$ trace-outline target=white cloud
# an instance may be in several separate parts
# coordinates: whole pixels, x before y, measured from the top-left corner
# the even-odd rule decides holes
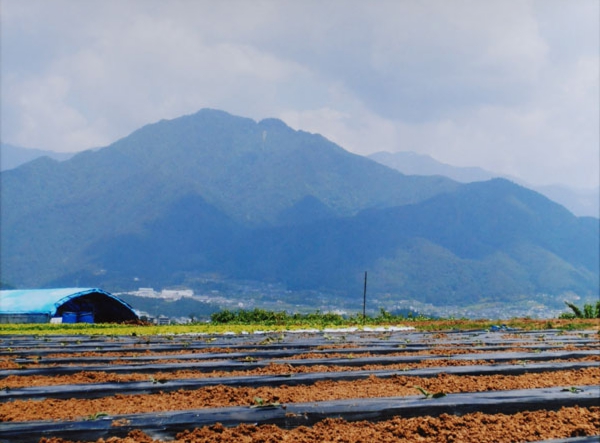
[[[320,108],[301,111],[289,110],[280,113],[278,117],[295,129],[300,129],[315,133],[326,134],[328,139],[352,152],[364,155],[380,151],[395,151],[400,145],[396,123],[378,116],[363,108],[352,109],[352,113],[340,111],[343,107],[334,108],[324,107]]]
[[[14,91],[5,100],[21,110],[20,130],[11,134],[16,143],[65,151],[83,149],[111,141],[128,133],[149,122],[193,112],[204,106],[221,108],[244,115],[268,116],[277,92],[293,83],[310,83],[311,72],[292,61],[282,60],[251,46],[223,41],[205,42],[203,31],[191,26],[182,26],[160,15],[152,16],[142,14],[131,18],[129,26],[117,28],[111,27],[104,32],[95,27],[88,31],[96,37],[91,44],[83,47],[74,46],[72,50],[56,58],[33,77],[27,80],[14,76],[3,84],[3,89]],[[89,140],[85,140],[85,131],[78,127],[85,124],[87,118]],[[106,131],[103,135],[95,134],[93,126],[100,126]],[[59,91],[52,85],[60,78],[64,87]],[[52,127],[57,139],[48,138],[46,131]],[[99,123],[113,120],[107,128]],[[27,123],[27,116],[38,123]],[[85,117],[78,112],[85,109]]]
[[[67,103],[70,90],[70,83],[68,79],[57,75],[53,75],[39,79],[26,79],[13,84],[13,88],[8,89],[8,98],[20,108],[20,124],[14,136],[23,146],[39,146],[50,145],[58,151],[70,151],[79,149],[83,146],[88,146],[89,142],[103,144],[109,141],[103,134],[103,129],[98,122],[90,123],[83,114]],[[60,131],[55,130],[60,127]]]
[[[148,123],[212,107],[252,118],[279,117],[295,128],[318,132],[346,148],[364,154],[381,150],[416,150],[455,165],[476,165],[540,183],[555,181],[587,187],[598,183],[598,65],[599,3],[595,0],[494,0],[485,2],[470,0],[341,1],[231,0],[220,2],[209,0],[106,0],[99,2],[68,0],[2,0],[2,140],[27,146],[71,151],[107,144]]]

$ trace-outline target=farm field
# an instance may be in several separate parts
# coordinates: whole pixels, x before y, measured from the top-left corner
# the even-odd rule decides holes
[[[378,441],[467,442],[535,442],[559,439],[570,442],[596,442],[600,433],[600,349],[597,320],[592,320],[581,329],[544,329],[539,325],[528,328],[509,326],[468,329],[439,324],[436,331],[432,323],[414,324],[420,329],[356,328],[341,330],[280,330],[258,333],[199,333],[152,335],[156,330],[131,326],[117,335],[68,330],[53,329],[50,333],[5,328],[0,336],[0,442],[97,442],[126,443],[147,442],[334,442]],[[556,319],[551,326],[567,327]]]

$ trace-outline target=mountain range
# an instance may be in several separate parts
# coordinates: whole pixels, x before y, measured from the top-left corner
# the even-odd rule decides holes
[[[12,169],[40,157],[46,156],[59,161],[67,160],[74,155],[71,153],[61,153],[53,151],[31,148],[26,148],[4,143],[0,143],[0,171]]]
[[[494,178],[504,178],[536,191],[564,206],[577,216],[585,216],[600,217],[600,187],[593,189],[580,189],[558,184],[550,185],[534,185],[513,176],[507,176],[477,167],[460,167],[442,163],[427,155],[409,151],[389,152],[382,151],[367,155],[370,159],[408,175],[420,175],[427,176],[440,175],[462,183],[488,180]],[[20,147],[2,143],[0,147],[0,171],[8,170],[40,157],[46,156],[59,161],[63,161],[72,157],[76,153],[62,153],[53,151]]]
[[[403,151],[391,153],[382,151],[367,156],[378,162],[408,175],[422,175],[426,176],[441,175],[463,183],[488,180],[494,178],[504,178],[536,191],[564,206],[577,216],[585,216],[600,217],[600,187],[593,189],[579,189],[557,184],[553,185],[532,185],[516,177],[506,176],[477,167],[458,167],[440,162],[427,155],[417,153],[409,151]]]
[[[413,300],[438,306],[515,302],[535,299],[549,307],[561,306],[565,297],[597,298],[599,285],[598,218],[575,216],[566,209],[534,191],[502,178],[466,184],[440,176],[409,176],[367,158],[353,154],[317,134],[294,130],[275,118],[257,121],[205,108],[195,114],[147,125],[107,147],[82,153],[60,162],[44,156],[2,173],[1,281],[16,287],[99,286],[111,291],[126,291],[142,286],[198,286],[209,277],[214,279],[272,284],[283,287],[282,299],[300,293],[329,297],[345,307],[357,308],[355,294],[362,286],[363,271],[368,271],[370,296],[391,308],[401,300]],[[314,307],[314,300],[304,296],[300,302]]]

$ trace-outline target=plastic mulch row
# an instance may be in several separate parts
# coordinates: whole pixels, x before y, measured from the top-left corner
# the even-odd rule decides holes
[[[112,357],[76,357],[46,358],[42,361],[47,364],[74,363],[109,363],[117,359],[121,361],[142,362],[163,360],[167,359],[172,360],[197,360],[220,359],[242,359],[246,357],[259,358],[284,358],[301,355],[305,352],[316,354],[338,353],[343,354],[368,353],[376,355],[383,355],[393,353],[413,352],[424,350],[424,348],[405,348],[401,349],[397,348],[381,347],[366,348],[320,349],[310,349],[306,351],[288,347],[287,349],[281,350],[267,350],[261,349],[242,352],[202,353],[170,354],[163,355],[157,354],[134,356]],[[14,360],[17,363],[32,363],[33,361],[29,358],[18,358]]]
[[[55,353],[67,353],[74,354],[86,352],[102,353],[107,352],[117,352],[130,353],[139,352],[141,346],[144,351],[157,352],[179,351],[185,349],[190,351],[218,347],[226,349],[249,352],[249,347],[275,351],[280,350],[309,350],[318,351],[315,347],[352,342],[375,353],[401,352],[400,346],[404,347],[404,351],[429,349],[434,346],[462,346],[469,344],[481,350],[493,351],[519,346],[546,350],[567,345],[578,347],[599,345],[594,339],[584,338],[587,334],[569,335],[561,333],[545,333],[534,336],[539,342],[532,344],[530,334],[526,334],[523,339],[507,338],[502,334],[486,332],[451,334],[452,339],[440,338],[434,333],[409,333],[401,332],[381,338],[374,338],[374,334],[352,334],[348,336],[338,334],[312,333],[310,337],[299,337],[295,334],[285,334],[285,342],[277,342],[282,337],[279,333],[250,336],[216,336],[208,340],[198,340],[196,336],[176,336],[166,340],[163,336],[159,340],[125,336],[114,338],[108,337],[103,340],[95,336],[91,337],[55,336],[24,340],[18,336],[0,336],[0,356],[37,357]],[[340,348],[335,352],[345,352]],[[95,357],[100,363],[101,357]]]
[[[232,407],[99,417],[94,420],[63,422],[52,421],[4,423],[0,430],[0,442],[22,443],[37,442],[42,436],[87,441],[115,436],[124,437],[132,430],[141,429],[153,439],[172,439],[175,434],[184,430],[220,423],[226,426],[235,426],[241,423],[264,424],[274,424],[282,428],[293,428],[301,425],[310,426],[326,418],[337,417],[350,421],[366,420],[379,421],[399,417],[437,416],[441,414],[463,415],[472,412],[513,414],[520,411],[553,410],[571,406],[589,407],[600,405],[598,394],[599,386],[582,386],[572,390],[553,388],[475,393],[451,394],[441,398],[426,399],[421,396],[359,399],[304,403],[294,403],[255,408],[251,407]]]
[[[565,342],[579,341],[584,342],[594,342],[590,337],[596,331],[582,331],[575,333],[567,333],[557,330],[531,331],[513,331],[507,336],[507,331],[493,332],[480,330],[471,332],[459,331],[447,331],[443,333],[410,331],[396,331],[387,333],[365,332],[322,332],[296,333],[288,331],[273,332],[261,334],[251,334],[229,335],[223,334],[201,335],[151,336],[103,336],[57,335],[42,336],[0,335],[0,342],[10,342],[12,346],[42,347],[87,346],[99,345],[108,346],[163,346],[167,347],[183,343],[194,345],[211,345],[236,346],[236,343],[242,342],[246,345],[258,345],[266,339],[276,339],[284,335],[286,343],[281,346],[311,346],[317,344],[348,341],[370,345],[374,343],[397,342],[438,342],[455,343],[480,341],[502,343],[535,340]],[[271,344],[277,346],[276,342]]]
[[[18,400],[54,398],[52,399],[70,398],[91,399],[111,396],[116,394],[129,395],[199,389],[217,385],[244,387],[311,385],[319,381],[350,381],[367,379],[372,376],[383,378],[390,378],[396,376],[407,376],[428,378],[437,376],[441,373],[460,376],[503,375],[519,375],[527,373],[539,373],[563,370],[575,370],[597,366],[597,362],[569,362],[565,363],[539,363],[521,365],[463,366],[417,369],[402,371],[378,370],[319,373],[302,373],[294,374],[205,378],[184,379],[153,381],[39,386],[0,390],[0,402]]]
[[[371,364],[383,365],[417,363],[426,360],[442,359],[449,360],[484,360],[498,362],[513,361],[545,361],[557,359],[578,359],[598,355],[598,351],[594,350],[587,351],[518,352],[487,353],[471,354],[447,355],[392,356],[388,357],[383,356],[350,358],[282,360],[274,359],[254,361],[236,361],[230,360],[153,364],[145,364],[86,366],[53,366],[47,367],[0,370],[0,378],[12,375],[28,376],[33,375],[63,375],[86,371],[113,373],[150,373],[162,371],[193,370],[204,372],[242,370],[247,370],[260,368],[273,364],[288,364],[294,366],[311,366],[325,364],[339,366],[352,366],[356,367]]]
[[[283,358],[300,355],[305,352],[320,354],[334,353],[347,354],[369,353],[375,355],[384,355],[394,353],[401,353],[416,352],[431,349],[424,345],[380,346],[332,349],[314,349],[314,347],[300,348],[287,346],[283,349],[269,349],[265,347],[247,349],[242,352],[200,353],[170,354],[157,354],[130,356],[125,355],[121,357],[84,356],[78,357],[77,353],[91,352],[98,353],[98,351],[84,349],[78,350],[70,348],[71,357],[43,358],[44,364],[77,363],[85,364],[100,363],[111,363],[117,358],[121,361],[143,362],[150,361],[158,361],[166,359],[173,360],[197,360],[221,358],[229,359],[249,357],[258,358]],[[25,364],[39,361],[43,356],[52,353],[46,350],[32,350],[28,352],[17,352],[18,358],[14,359],[14,363]],[[523,350],[545,351],[563,349],[562,345],[543,344],[535,345],[528,344],[520,346]],[[501,351],[514,348],[515,345],[501,346],[476,346],[477,350],[483,352]],[[190,351],[188,347],[172,348],[166,349],[157,349],[147,348],[145,352],[149,350],[154,352],[163,351]],[[103,352],[119,352],[133,354],[136,350],[129,348],[110,349]],[[456,349],[464,350],[464,347],[456,348],[446,346],[443,348],[439,348],[450,354]],[[197,347],[191,349],[207,349]]]

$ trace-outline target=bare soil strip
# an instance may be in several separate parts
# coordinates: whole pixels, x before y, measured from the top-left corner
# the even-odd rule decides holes
[[[231,406],[251,406],[256,404],[256,398],[260,398],[265,404],[274,403],[294,403],[324,401],[338,399],[348,399],[414,395],[418,393],[416,386],[433,393],[450,393],[495,391],[539,388],[557,386],[595,385],[600,384],[600,368],[589,368],[575,371],[560,371],[544,374],[543,378],[538,374],[527,374],[516,376],[472,376],[460,377],[441,374],[436,378],[425,379],[417,377],[396,376],[386,379],[371,377],[366,380],[333,382],[329,381],[320,381],[311,386],[249,387],[233,387],[220,385],[189,391],[182,391],[145,395],[116,395],[112,397],[86,400],[82,399],[62,400],[58,399],[16,401],[0,404],[0,421],[57,420],[74,420],[92,416],[100,411],[111,415]]]
[[[469,443],[512,443],[516,441],[529,442],[589,435],[595,435],[600,427],[600,408],[582,408],[575,407],[552,411],[524,412],[510,415],[473,413],[462,416],[445,414],[438,417],[396,418],[386,421],[373,423],[369,421],[349,422],[339,419],[326,419],[311,427],[302,426],[292,429],[283,429],[273,425],[241,425],[230,429],[219,424],[180,433],[172,443],[202,443],[225,442],[253,443],[280,442],[311,443],[319,442],[326,443],[354,442],[409,443],[417,442],[426,443],[452,442]],[[109,443],[159,443],[140,431],[133,431],[127,438],[110,438]],[[43,439],[39,443],[69,443],[61,439]],[[104,443],[103,439],[96,443]]]
[[[133,414],[158,414],[218,408],[251,408],[273,405],[290,410],[297,404],[349,401],[356,404],[392,397],[402,398],[469,393],[507,393],[518,390],[549,388],[564,391],[573,399],[578,399],[577,387],[596,390],[600,381],[600,359],[597,331],[564,333],[554,331],[493,334],[480,331],[418,334],[359,333],[330,336],[322,333],[297,335],[284,339],[282,334],[264,337],[218,337],[200,340],[196,337],[152,338],[130,337],[116,338],[103,350],[103,337],[37,338],[0,337],[0,389],[3,394],[31,386],[47,387],[86,384],[143,382],[160,384],[191,380],[213,379],[213,385],[165,392],[109,395],[101,398],[12,400],[0,402],[0,422],[33,424],[43,420],[70,422],[108,415],[112,417]],[[559,438],[600,435],[600,409],[595,402],[583,408],[567,402],[560,409],[549,402],[545,410],[500,414],[468,413],[457,415],[444,414],[434,417],[426,413],[414,418],[398,417],[378,422],[327,418],[309,427],[300,425],[290,429],[269,425],[231,424],[226,428],[217,423],[194,430],[192,426],[177,436],[175,443],[223,442],[352,442],[361,441],[480,442],[537,441]],[[225,378],[255,376],[291,376],[295,374],[324,375],[317,381],[260,386],[225,385]],[[499,365],[532,366],[531,372],[516,375],[496,374],[452,375],[448,369],[469,366],[491,367]],[[325,374],[352,371],[396,371],[400,373],[357,379],[327,380]],[[99,438],[98,443],[158,443],[140,429],[131,431],[128,437]],[[562,364],[569,362],[592,362],[591,367],[563,369],[554,366],[534,374],[534,361]],[[426,378],[403,374],[406,370],[435,368],[438,375]],[[42,443],[69,443],[59,438],[42,438]],[[95,360],[106,364],[86,367],[81,364]],[[210,361],[215,354],[237,358]],[[123,363],[120,373],[109,363]],[[164,363],[167,370],[158,370],[157,362]],[[126,423],[114,422],[113,426],[126,428]],[[44,370],[57,371],[53,374],[44,374]],[[229,370],[219,370],[220,365],[227,366]],[[76,361],[80,367],[68,365]]]

